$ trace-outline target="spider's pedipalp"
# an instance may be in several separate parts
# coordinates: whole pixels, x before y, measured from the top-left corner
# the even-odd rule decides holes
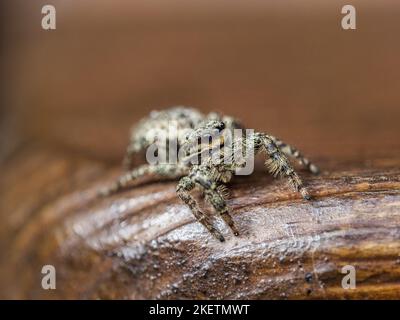
[[[193,181],[203,189],[205,196],[206,201],[210,203],[218,214],[221,216],[224,221],[232,231],[236,237],[239,233],[235,225],[232,218],[229,213],[227,205],[222,193],[224,186],[211,176],[201,173],[206,172],[211,173],[213,170],[209,167],[205,165],[194,168],[190,174]]]
[[[181,178],[177,187],[177,194],[180,199],[188,206],[195,217],[197,221],[198,221],[215,237],[222,242],[225,241],[223,236],[213,225],[209,217],[200,210],[197,202],[190,193],[195,187],[195,183],[188,177]]]

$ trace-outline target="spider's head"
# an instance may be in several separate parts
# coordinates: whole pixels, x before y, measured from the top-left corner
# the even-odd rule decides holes
[[[219,120],[208,120],[204,125],[203,127],[205,131],[213,131],[214,133],[218,133],[225,129],[225,124],[223,121]]]
[[[218,148],[223,144],[223,137],[222,133],[226,126],[224,122],[220,120],[208,120],[192,131],[186,136],[186,140],[184,144],[184,149],[186,150],[186,154],[188,155],[200,152],[205,150],[209,150],[213,149]]]
[[[225,128],[230,130],[235,129],[243,129],[242,125],[241,124],[236,118],[230,116],[219,114],[221,113],[213,112],[212,112],[207,115],[207,117],[208,121],[215,120],[219,121],[224,123]]]
[[[219,135],[225,128],[226,127],[224,122],[219,120],[208,120],[192,131],[186,135],[186,142],[189,143],[197,142],[203,138],[211,137],[215,137]]]

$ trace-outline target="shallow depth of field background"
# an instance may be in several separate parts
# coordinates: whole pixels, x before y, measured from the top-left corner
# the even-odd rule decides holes
[[[18,147],[36,144],[48,144],[112,164],[119,164],[128,140],[128,128],[151,110],[180,104],[197,107],[205,111],[214,110],[238,116],[248,127],[270,132],[302,149],[312,158],[357,158],[363,160],[378,156],[398,156],[400,148],[400,41],[400,3],[396,1],[350,1],[284,0],[279,2],[214,0],[200,1],[157,0],[135,1],[74,0],[26,1],[19,0],[2,2],[3,38],[1,96],[1,154],[3,160]],[[357,31],[341,30],[341,7],[349,2],[357,8]],[[41,30],[41,6],[52,3],[57,8],[57,31]]]

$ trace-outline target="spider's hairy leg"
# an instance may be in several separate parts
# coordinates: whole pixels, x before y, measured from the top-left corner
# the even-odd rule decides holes
[[[198,221],[215,237],[222,242],[225,241],[223,236],[213,225],[209,217],[200,210],[197,202],[190,193],[195,187],[195,183],[188,177],[181,178],[177,187],[177,194],[180,199],[190,208],[197,221]]]
[[[223,192],[223,185],[219,184],[213,179],[206,176],[197,171],[192,171],[190,175],[193,181],[199,185],[204,191],[206,201],[210,203],[218,214],[219,214],[232,231],[236,237],[239,233],[228,210],[225,199],[221,193]]]
[[[304,186],[300,178],[294,170],[292,166],[285,155],[276,144],[273,139],[269,136],[265,134],[255,134],[255,147],[257,151],[264,149],[271,158],[266,161],[266,165],[271,173],[275,178],[277,175],[286,176],[293,188],[301,194],[303,198],[307,200],[312,200],[307,190]]]
[[[297,159],[302,166],[303,166],[312,173],[317,175],[320,171],[318,167],[314,164],[310,162],[307,158],[302,155],[301,152],[294,147],[283,142],[275,137],[271,136],[270,137],[281,150],[284,154],[290,157]]]
[[[148,180],[165,179],[174,179],[182,176],[187,174],[187,167],[176,164],[163,164],[151,165],[145,164],[133,169],[127,173],[118,178],[112,185],[100,191],[100,196],[107,196],[115,193],[127,187],[135,181],[147,178]]]
[[[206,199],[207,201],[211,203],[214,208],[217,212],[223,219],[232,231],[235,236],[239,236],[239,232],[235,225],[231,216],[229,213],[225,200],[218,190],[215,188],[205,189]]]

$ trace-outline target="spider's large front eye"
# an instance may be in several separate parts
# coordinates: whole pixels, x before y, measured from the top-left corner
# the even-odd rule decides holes
[[[216,129],[219,131],[221,131],[225,129],[225,124],[224,122],[220,122],[216,125]]]

